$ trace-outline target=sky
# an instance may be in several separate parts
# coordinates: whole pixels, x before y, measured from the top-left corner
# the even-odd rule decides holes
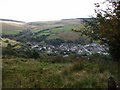
[[[27,22],[34,21],[45,21],[58,20],[62,19],[77,18],[83,18],[92,16],[94,14],[94,10],[95,8],[94,3],[101,1],[102,0],[0,0],[0,18],[6,19],[10,19],[23,21]]]

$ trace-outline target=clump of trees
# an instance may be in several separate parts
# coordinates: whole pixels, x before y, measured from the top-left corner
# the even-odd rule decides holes
[[[45,43],[48,44],[56,46],[58,46],[62,43],[64,43],[66,42],[62,39],[57,38],[55,39],[45,40]]]
[[[7,47],[2,48],[2,55],[3,57],[10,56],[18,57],[27,58],[34,58],[35,59],[40,58],[40,57],[39,53],[35,50],[31,50],[28,48],[14,48],[15,45],[12,45],[9,43],[8,42]]]
[[[110,54],[113,58],[116,61],[120,61],[120,1],[114,1],[113,3],[113,0],[107,0],[101,4],[100,3],[96,3],[95,5],[96,9],[95,10],[97,18],[96,20],[97,20],[99,28],[98,34],[99,38],[102,42],[107,44],[109,46],[109,50]],[[105,9],[101,8],[103,6],[101,5],[106,5],[106,8]]]
[[[87,36],[92,38],[92,40],[100,40],[101,43],[103,43],[109,47],[109,52],[112,57],[115,61],[120,61],[120,1],[114,1],[113,3],[113,0],[106,0],[105,2],[101,3],[95,3],[95,7],[96,7],[95,9],[96,17],[88,21],[87,20],[83,20],[85,21],[85,28],[82,32],[82,34],[88,35]],[[101,7],[105,6],[104,7],[104,8]]]

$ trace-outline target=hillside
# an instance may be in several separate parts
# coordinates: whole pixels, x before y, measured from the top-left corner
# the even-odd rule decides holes
[[[36,22],[31,22],[27,23],[27,25],[31,25],[35,27],[32,29],[36,30],[40,30],[54,28],[58,28],[66,26],[70,26],[75,27],[77,26],[78,28],[78,25],[81,25],[83,20],[82,18],[80,19],[65,19],[53,21],[48,21],[38,22],[40,21]]]
[[[77,19],[65,19],[53,21],[35,22],[26,22],[28,23],[22,22],[11,20],[3,20],[1,21],[2,25],[3,36],[4,34],[11,35],[17,35],[17,38],[20,39],[25,38],[25,39],[29,37],[30,39],[30,37],[35,38],[40,38],[45,36],[46,38],[46,40],[55,39],[60,39],[73,41],[78,40],[81,36],[80,37],[80,33],[76,32],[73,32],[72,29],[78,29],[83,26],[83,18],[77,18],[79,19],[75,18]],[[32,34],[27,34],[28,32],[25,31],[29,31],[29,33],[30,33]],[[22,36],[20,32],[24,32],[22,34]]]
[[[0,23],[2,26],[2,33],[5,34],[16,34],[23,30],[27,29],[26,28],[25,22],[12,20],[6,19],[0,19]]]
[[[66,40],[76,40],[80,38],[80,33],[73,32],[72,29],[76,29],[81,27],[79,26],[82,26],[82,19],[65,19],[61,20],[55,21],[39,22],[32,22],[27,24],[34,26],[33,30],[36,32],[37,32],[37,36],[45,35],[49,35],[47,39],[49,40],[50,39],[54,39],[58,38]]]
[[[3,81],[2,86],[3,84],[3,88],[107,88],[107,83],[109,75],[110,77],[110,73],[113,75],[117,83],[118,82],[120,81],[117,78],[117,69],[118,67],[116,62],[97,56],[91,57],[90,60],[86,59],[87,58],[69,57],[65,58],[59,57],[52,57],[40,56],[44,58],[37,59],[33,59],[17,58],[3,58],[3,73],[4,77],[2,79]],[[45,60],[47,59],[48,61]],[[32,65],[32,69],[31,67]]]

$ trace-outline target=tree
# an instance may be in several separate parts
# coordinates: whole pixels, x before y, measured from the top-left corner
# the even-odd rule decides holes
[[[89,19],[83,19],[84,21],[83,26],[84,24],[84,26],[83,30],[81,30],[79,31],[83,34],[81,35],[86,35],[90,40],[91,38],[91,42],[93,42],[95,39],[95,41],[100,39],[99,34],[99,27],[98,22],[96,18],[91,18]]]
[[[35,50],[33,50],[32,55],[31,57],[36,59],[39,58],[39,53]]]
[[[99,27],[99,35],[101,40],[109,46],[109,50],[110,54],[113,58],[116,61],[120,61],[120,1],[113,2],[113,0],[106,0],[106,1],[102,3],[103,4],[97,3],[95,4],[96,8],[95,10],[96,14]],[[106,5],[106,8],[103,9],[102,7],[101,9],[102,5]]]

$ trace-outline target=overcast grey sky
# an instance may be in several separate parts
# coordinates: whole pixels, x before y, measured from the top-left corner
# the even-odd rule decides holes
[[[12,19],[24,21],[28,22],[29,21],[43,21],[64,19],[71,18],[81,18],[88,17],[94,14],[94,3],[101,1],[102,0],[0,0],[0,18]]]

